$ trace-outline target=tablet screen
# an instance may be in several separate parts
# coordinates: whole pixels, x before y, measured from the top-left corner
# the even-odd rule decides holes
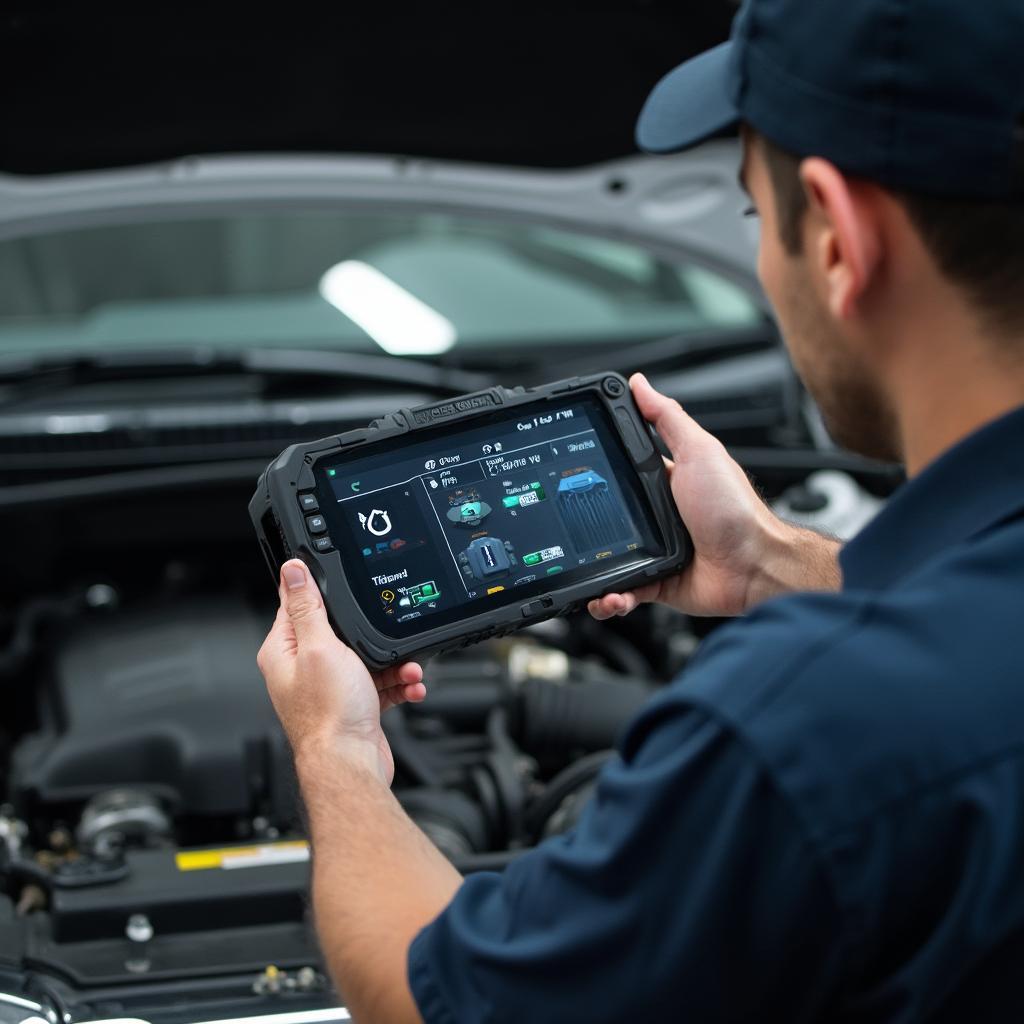
[[[551,399],[359,449],[350,459],[336,454],[315,466],[321,506],[353,591],[371,622],[386,635],[404,637],[478,613],[489,606],[527,600],[546,591],[663,556],[666,550],[638,477],[599,400],[575,396],[563,404]]]

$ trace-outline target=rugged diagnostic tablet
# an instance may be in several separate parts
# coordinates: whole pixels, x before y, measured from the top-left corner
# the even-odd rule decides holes
[[[283,560],[301,557],[320,586],[333,628],[372,667],[381,667],[430,652],[466,645],[575,609],[596,595],[628,589],[683,569],[691,555],[691,543],[670,495],[663,464],[622,376],[603,374],[524,390],[497,388],[389,415],[366,428],[288,448],[264,471],[248,508],[275,582]]]

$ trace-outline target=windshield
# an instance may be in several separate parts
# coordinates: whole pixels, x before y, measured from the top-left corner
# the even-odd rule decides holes
[[[474,355],[509,347],[614,343],[715,328],[745,327],[763,318],[753,299],[732,281],[693,262],[663,260],[638,245],[550,227],[427,212],[375,214],[338,210],[234,215],[93,226],[0,242],[0,351],[65,352],[207,344],[225,348],[288,344],[428,357],[454,349]]]

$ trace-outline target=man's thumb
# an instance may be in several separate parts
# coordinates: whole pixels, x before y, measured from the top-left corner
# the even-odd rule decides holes
[[[296,558],[283,564],[281,571],[281,585],[280,589],[282,604],[292,624],[300,646],[306,641],[327,634],[333,636],[319,590],[313,581],[305,565]]]
[[[675,461],[684,461],[687,453],[695,445],[699,444],[705,435],[703,430],[681,407],[679,403],[655,390],[642,373],[635,373],[630,380],[631,389],[640,412],[663,440]]]

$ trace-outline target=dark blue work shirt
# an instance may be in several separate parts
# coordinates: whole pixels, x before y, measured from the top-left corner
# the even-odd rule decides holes
[[[657,696],[631,725],[577,828],[516,860],[504,873],[469,876],[448,908],[414,940],[409,953],[409,982],[427,1022],[770,1021],[1024,1021],[1024,531],[1024,408],[973,434],[903,487],[871,525],[842,551],[843,589],[839,594],[804,594],[775,599],[712,635],[681,678]]]

